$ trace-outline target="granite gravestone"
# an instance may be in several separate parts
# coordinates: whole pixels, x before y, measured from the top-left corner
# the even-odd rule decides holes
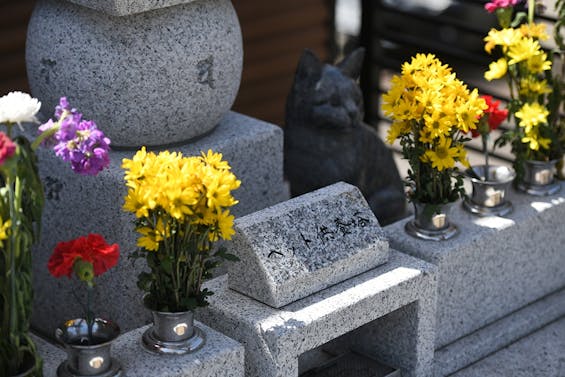
[[[354,186],[341,182],[240,218],[235,221],[236,234],[229,250],[240,258],[240,262],[230,264],[228,271],[230,288],[271,306],[278,308],[387,262],[389,254],[389,245],[377,220],[360,191]]]

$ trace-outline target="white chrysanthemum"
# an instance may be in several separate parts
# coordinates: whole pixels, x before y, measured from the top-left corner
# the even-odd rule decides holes
[[[0,98],[0,123],[4,124],[9,123],[15,123],[19,124],[23,122],[38,122],[36,116],[41,106],[41,102],[26,93],[17,91],[15,92],[11,92],[5,95]]]

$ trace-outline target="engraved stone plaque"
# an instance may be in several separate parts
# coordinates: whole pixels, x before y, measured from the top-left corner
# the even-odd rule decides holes
[[[240,258],[239,262],[229,264],[229,287],[266,304],[278,308],[387,262],[389,250],[388,242],[376,218],[360,192],[355,186],[340,182],[235,220],[236,234],[229,246],[231,252]]]

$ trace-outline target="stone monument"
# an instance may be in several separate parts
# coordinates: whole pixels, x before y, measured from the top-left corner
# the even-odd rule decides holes
[[[354,186],[342,182],[315,191],[243,217],[235,221],[236,233],[229,248],[242,262],[229,264],[229,287],[246,295],[274,307],[278,308],[387,262],[389,250],[388,243],[378,222],[359,190]]]
[[[344,182],[335,184],[259,211],[236,220],[238,236],[228,247],[230,252],[239,256],[242,260],[231,265],[228,274],[209,281],[205,286],[216,293],[210,298],[210,306],[197,312],[199,320],[243,344],[246,351],[245,369],[247,377],[296,377],[326,363],[321,354],[348,354],[351,349],[358,350],[380,362],[398,368],[404,376],[432,376],[436,291],[435,268],[430,264],[390,249],[380,227],[367,203],[357,188]],[[368,369],[365,375],[376,375],[374,370]]]
[[[121,261],[113,272],[100,278],[93,304],[99,315],[117,322],[124,332],[149,323],[149,313],[142,305],[142,294],[135,284],[135,277],[143,268],[142,263],[132,264],[127,255],[137,247],[132,217],[121,210],[126,190],[121,167],[122,159],[131,158],[143,144],[155,152],[166,149],[193,156],[212,148],[226,158],[243,186],[233,194],[240,203],[232,210],[237,217],[263,208],[289,198],[283,180],[283,133],[279,127],[229,111],[239,87],[242,65],[242,44],[239,23],[231,2],[227,0],[138,0],[44,0],[37,3],[29,25],[26,56],[32,94],[43,102],[43,115],[48,118],[60,96],[67,96],[71,105],[79,109],[87,119],[93,119],[112,141],[109,168],[96,177],[78,177],[49,152],[40,152],[40,173],[45,184],[46,200],[42,237],[34,255],[34,283],[35,291],[33,327],[42,334],[52,336],[55,327],[64,320],[83,314],[67,283],[51,277],[46,270],[47,261],[56,243],[94,232],[102,234],[111,243],[118,243],[121,248]]]

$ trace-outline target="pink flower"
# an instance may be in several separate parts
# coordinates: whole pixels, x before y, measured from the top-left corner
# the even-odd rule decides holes
[[[494,13],[497,9],[501,8],[505,8],[512,7],[519,3],[522,0],[494,0],[490,2],[485,4],[485,9],[490,13]]]
[[[0,133],[0,165],[2,165],[5,161],[7,159],[13,156],[16,150],[16,146],[12,141],[5,133],[1,132]]]

